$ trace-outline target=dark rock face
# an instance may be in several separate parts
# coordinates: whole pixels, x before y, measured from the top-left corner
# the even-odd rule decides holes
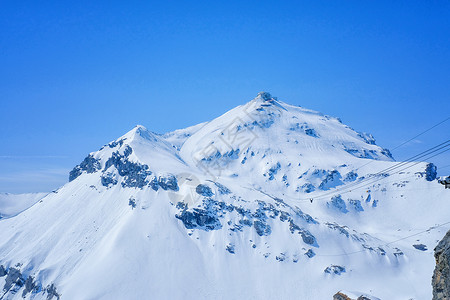
[[[344,179],[345,182],[351,182],[355,181],[358,177],[358,174],[356,172],[352,171],[348,173],[347,173]]]
[[[107,172],[108,173],[103,173],[101,177],[101,182],[103,186],[109,187],[111,185],[116,185],[117,183],[118,182],[113,173]]]
[[[22,293],[22,297],[25,298],[27,294],[31,292],[37,288],[35,282],[34,283],[34,278],[31,276],[29,276],[26,280],[24,289]]]
[[[51,299],[56,296],[56,299],[60,299],[60,295],[56,291],[56,287],[52,284],[48,289],[42,289],[42,286],[36,282],[32,276],[27,277],[22,274],[20,270],[20,264],[17,264],[16,267],[11,267],[7,269],[2,265],[0,265],[0,277],[4,277],[6,276],[1,299],[6,296],[9,300],[9,295],[13,295],[16,294],[22,290],[22,297],[25,298],[29,293],[33,293],[32,294],[31,298],[34,298],[37,293],[47,293],[47,299]]]
[[[18,269],[11,267],[8,271],[8,272],[7,276],[5,280],[5,284],[3,288],[3,290],[8,291],[15,285],[22,286],[24,282],[22,275],[19,269]]]
[[[328,172],[328,173],[324,180],[321,183],[318,188],[322,190],[328,190],[332,187],[336,186],[337,185],[341,185],[342,183],[341,179],[342,177],[340,173],[336,170],[332,170],[334,171]]]
[[[114,152],[110,158],[106,161],[101,180],[102,185],[108,187],[112,185],[116,185],[118,181],[114,172],[107,172],[112,166],[116,169],[119,176],[123,178],[121,183],[122,187],[135,188],[144,188],[145,186],[149,186],[156,191],[160,188],[164,190],[169,190],[178,191],[179,189],[177,180],[174,175],[160,176],[158,178],[155,176],[149,177],[153,174],[150,170],[149,166],[145,164],[142,164],[130,161],[128,157],[132,154],[132,150],[128,145],[124,151],[123,155],[118,152]]]
[[[340,266],[336,265],[332,265],[328,267],[323,271],[328,274],[341,275],[341,274],[346,272],[346,271],[345,267]]]
[[[231,254],[235,254],[235,245],[230,243],[230,245],[229,243],[226,247],[226,250]]]
[[[0,277],[2,277],[6,275],[7,273],[3,265],[0,265]]]
[[[341,195],[336,195],[338,196],[333,196],[330,202],[327,202],[327,206],[336,209],[341,212],[343,213],[347,213],[348,211],[345,202],[342,198]]]
[[[175,216],[182,221],[184,225],[187,229],[202,229],[206,231],[217,230],[223,227],[222,226],[217,216],[212,213],[205,210],[199,209],[194,209],[191,213],[191,211],[184,210],[179,214]]]
[[[60,300],[60,296],[57,292],[56,288],[53,283],[50,286],[46,288],[47,296],[47,300],[50,300],[54,298],[54,297],[58,300]]]
[[[446,300],[450,299],[450,230],[436,247],[435,249],[436,268],[435,268],[432,280],[433,292],[433,300]]]
[[[268,176],[269,180],[274,180],[274,177],[278,172],[281,168],[281,165],[278,161],[276,165],[271,167],[264,175],[264,176]]]
[[[422,244],[414,244],[413,247],[418,250],[422,251],[426,251],[428,250],[426,245]]]
[[[206,197],[210,197],[214,195],[210,187],[207,186],[203,184],[199,184],[196,188],[196,193],[198,193],[198,194]]]
[[[223,195],[226,195],[231,193],[231,192],[228,188],[221,184],[216,182],[214,182],[214,183],[218,189],[219,193]]]
[[[341,292],[336,293],[333,297],[333,300],[352,300],[352,299],[348,297],[348,296]]]
[[[163,190],[167,190],[178,191],[179,189],[178,182],[175,176],[173,175],[167,175],[169,176],[165,177],[160,176],[158,179],[158,184]]]
[[[430,163],[428,164],[427,165],[425,171],[425,177],[427,181],[432,181],[436,179],[437,177],[437,168],[434,164]]]
[[[310,183],[305,183],[301,188],[302,191],[306,193],[310,193],[314,191],[315,191],[315,186]]]
[[[291,220],[289,226],[291,233],[295,233],[296,232],[301,235],[303,242],[310,245],[317,245],[316,238],[307,230],[303,228],[301,228],[297,225]]]
[[[83,162],[76,166],[69,174],[69,181],[72,181],[79,177],[83,172],[84,171],[88,173],[93,173],[101,169],[100,160],[96,159],[91,155],[88,155],[83,161]]]
[[[122,186],[125,187],[143,188],[144,186],[148,185],[147,177],[153,173],[149,169],[148,165],[136,163],[132,162],[128,160],[128,155],[132,153],[130,151],[126,151],[125,150],[126,154],[122,155],[115,151],[105,164],[105,171],[109,169],[112,165],[116,168],[120,176],[124,177],[124,181],[122,182]]]
[[[343,292],[338,292],[333,296],[333,300],[370,300],[374,298],[369,298],[363,295],[362,295],[357,298],[351,298]]]
[[[358,135],[361,139],[363,139],[367,144],[371,145],[375,145],[376,143],[376,141],[372,134],[367,133],[363,132],[358,133]]]
[[[314,251],[311,249],[309,249],[305,254],[308,258],[312,258],[313,257],[316,255]]]
[[[259,236],[265,236],[270,235],[272,231],[270,225],[269,225],[264,222],[260,220],[255,220],[257,221],[254,221],[253,225],[256,231]]]

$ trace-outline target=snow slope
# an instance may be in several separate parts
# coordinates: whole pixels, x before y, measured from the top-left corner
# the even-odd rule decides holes
[[[14,216],[27,209],[33,205],[38,201],[44,197],[48,193],[32,193],[18,194],[0,193],[0,219],[4,218],[8,218]]]
[[[4,299],[45,299],[49,298],[80,299],[329,299],[340,290],[360,291],[382,299],[430,299],[434,262],[432,249],[450,226],[432,227],[449,221],[450,195],[436,182],[432,166],[424,162],[401,172],[380,172],[396,164],[389,152],[378,146],[371,135],[357,132],[332,117],[281,102],[266,93],[260,93],[255,99],[209,122],[163,135],[155,134],[140,126],[88,156],[70,173],[70,182],[15,217],[0,220],[0,263],[8,274],[0,269],[0,286],[5,286]]]

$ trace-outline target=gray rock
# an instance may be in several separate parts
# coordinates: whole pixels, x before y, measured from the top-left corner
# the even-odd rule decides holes
[[[4,277],[3,276],[7,275],[7,274],[6,270],[3,265],[0,265],[0,277]]]
[[[95,159],[92,155],[88,155],[86,158],[69,173],[69,181],[72,181],[79,177],[83,172],[89,173],[93,173],[101,169],[100,161],[99,159]]]
[[[316,255],[314,251],[311,249],[309,249],[305,254],[308,258],[312,258],[313,257]]]
[[[303,242],[310,245],[314,245],[317,246],[317,242],[316,239],[307,229],[301,228],[291,220],[289,226],[289,228],[292,234],[293,234],[296,232],[301,235]]]
[[[7,274],[7,278],[6,276],[5,283],[3,289],[5,291],[9,291],[15,284],[23,285],[23,279],[20,270],[13,267],[12,267],[8,270]]]
[[[422,244],[414,244],[413,247],[418,250],[422,251],[426,251],[428,250],[426,245]]]
[[[55,296],[57,300],[60,300],[60,296],[57,292],[56,288],[53,283],[50,286],[46,288],[47,296],[47,300],[52,300]]]
[[[22,297],[25,298],[27,294],[31,292],[35,289],[36,289],[36,285],[32,276],[29,276],[26,280],[24,289],[22,293]]]
[[[165,177],[161,176],[158,179],[158,184],[163,190],[167,190],[178,191],[179,189],[178,182],[175,176],[170,174]]]
[[[323,271],[328,274],[341,275],[341,274],[346,272],[346,268],[338,265],[332,265],[328,267]]]
[[[232,254],[235,254],[235,248],[234,244],[231,244],[231,243],[227,245],[226,248],[227,251]]]
[[[341,195],[333,196],[330,202],[327,202],[327,206],[336,209],[341,212],[343,213],[347,213],[348,211],[346,207],[345,201],[342,199]]]
[[[434,164],[430,163],[428,164],[427,165],[425,171],[425,177],[427,181],[432,181],[436,179],[437,177],[437,168]]]
[[[207,186],[203,184],[199,184],[196,188],[196,193],[203,196],[208,197],[212,197],[214,195],[210,187]]]
[[[187,229],[201,229],[206,231],[215,230],[222,228],[222,226],[217,216],[212,213],[202,209],[195,209],[192,211],[182,210],[181,214],[177,214],[176,217],[182,221],[184,225]]]
[[[253,224],[254,227],[256,231],[259,236],[266,236],[271,234],[271,229],[270,225],[269,225],[264,222],[260,220],[255,220]]]
[[[448,231],[444,238],[441,240],[434,250],[435,252],[436,265],[432,279],[433,293],[433,300],[446,300],[450,299],[450,231]]]

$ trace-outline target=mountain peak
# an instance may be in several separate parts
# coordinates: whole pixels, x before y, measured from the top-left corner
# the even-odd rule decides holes
[[[272,95],[271,94],[267,92],[262,91],[258,93],[256,98],[254,99],[260,99],[264,101],[277,100],[277,98],[276,97],[272,97]]]

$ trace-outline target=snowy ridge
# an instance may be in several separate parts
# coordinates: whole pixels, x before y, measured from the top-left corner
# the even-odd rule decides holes
[[[372,135],[356,132],[336,119],[310,110],[289,105],[261,92],[255,99],[209,122],[160,135],[139,126],[90,155],[71,171],[69,183],[14,217],[0,220],[0,267],[0,286],[4,287],[6,299],[45,299],[51,297],[66,299],[230,298],[285,299],[329,299],[340,290],[357,290],[384,299],[427,299],[432,294],[430,282],[434,266],[432,248],[449,226],[436,229],[409,239],[399,239],[449,221],[450,196],[437,182],[434,167],[425,162],[398,173],[382,174],[378,172],[396,164],[388,150],[378,147]],[[353,183],[354,189],[344,189]]]

